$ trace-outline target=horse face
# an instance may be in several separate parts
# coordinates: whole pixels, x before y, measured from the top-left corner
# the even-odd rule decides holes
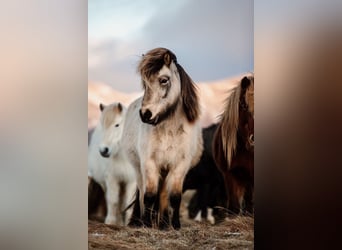
[[[241,82],[242,91],[244,92],[244,103],[247,105],[248,109],[248,110],[252,115],[254,118],[254,76],[250,76],[248,77],[244,77]]]
[[[245,146],[247,150],[254,150],[254,76],[250,76],[248,77],[244,77],[241,81],[241,86],[242,92],[240,98],[240,104],[242,104],[240,114],[239,130],[242,135],[243,139],[245,142]]]
[[[154,74],[150,79],[144,79],[143,85],[145,90],[141,108],[140,113],[141,120],[145,123],[156,125],[166,116],[170,113],[176,108],[181,92],[181,87],[180,78],[175,64],[172,61],[169,65],[169,67],[164,64],[158,73]]]
[[[240,120],[238,129],[238,133],[239,133],[245,145],[245,148],[249,151],[253,151],[254,149],[254,119],[252,115],[249,111],[245,110],[241,112],[240,113]]]
[[[101,114],[100,123],[101,121],[102,135],[99,150],[100,154],[104,157],[109,157],[113,154],[114,156],[118,151],[121,138],[123,129],[124,116],[125,108],[119,103],[114,103],[107,106],[100,104],[100,108],[102,112]]]
[[[247,133],[246,131],[247,136],[246,141],[246,148],[250,150],[250,151],[254,151],[254,119],[252,115],[250,113],[248,116],[247,123],[247,128],[246,126]]]

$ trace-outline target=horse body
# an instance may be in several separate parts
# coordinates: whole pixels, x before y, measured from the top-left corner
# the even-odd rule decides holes
[[[194,218],[200,210],[202,219],[207,219],[208,213],[208,207],[213,208],[213,215],[215,219],[215,223],[219,222],[224,218],[227,201],[223,176],[216,166],[213,158],[212,147],[213,136],[218,126],[216,123],[206,128],[202,129],[203,143],[204,149],[202,155],[198,164],[189,170],[186,176],[183,187],[183,191],[190,189],[195,189],[197,192],[190,200],[188,208],[190,218]]]
[[[253,214],[254,178],[254,76],[244,77],[227,100],[227,104],[218,127],[215,133],[213,143],[213,151],[216,164],[223,174],[225,181],[226,190],[228,197],[228,212],[231,214],[239,214],[244,200],[245,202],[245,213]]]
[[[107,206],[107,213],[105,221],[106,224],[124,225],[126,222],[126,215],[124,211],[134,194],[136,187],[136,176],[133,168],[123,155],[121,149],[121,140],[126,110],[119,102],[106,106],[100,104],[101,114],[100,121],[93,133],[90,143],[88,157],[88,176],[94,179],[102,188],[104,192]]]
[[[137,173],[137,182],[140,196],[137,195],[131,225],[138,225],[141,217],[144,225],[151,226],[155,223],[161,228],[167,227],[169,223],[169,202],[173,212],[172,219],[172,226],[176,229],[180,228],[179,213],[183,183],[185,176],[189,169],[199,161],[202,150],[202,141],[200,125],[198,121],[199,109],[197,97],[192,81],[182,68],[177,62],[174,54],[167,49],[157,48],[149,52],[144,56],[139,66],[145,92],[143,97],[138,99],[129,106],[124,129],[125,139],[123,143],[123,149],[131,163],[135,166]]]

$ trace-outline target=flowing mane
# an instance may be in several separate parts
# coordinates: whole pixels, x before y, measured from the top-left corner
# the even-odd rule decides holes
[[[243,80],[235,87],[231,91],[231,93],[225,101],[225,109],[221,117],[221,122],[222,144],[224,153],[229,165],[231,164],[232,157],[233,157],[236,151],[237,141],[237,135],[239,123],[239,107],[241,103],[240,99],[242,94],[244,95],[242,100],[244,101],[244,105],[248,107],[248,111],[254,116],[254,76],[247,79],[252,83],[243,94],[242,91]]]
[[[221,117],[221,123],[222,143],[223,149],[225,156],[228,161],[229,165],[230,165],[232,158],[236,150],[237,140],[237,133],[239,121],[239,106],[241,90],[241,86],[240,84],[231,91],[230,96],[226,99],[225,103],[225,109]]]
[[[226,191],[228,199],[228,214],[239,214],[242,208],[244,213],[253,214],[254,174],[254,74],[243,77],[236,86],[233,88],[230,95],[226,100],[224,112],[222,113],[218,128],[215,133],[212,146],[214,159],[217,166],[224,175]],[[243,201],[246,201],[243,207]]]

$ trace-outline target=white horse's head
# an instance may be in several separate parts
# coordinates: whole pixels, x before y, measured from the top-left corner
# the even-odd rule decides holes
[[[178,105],[182,105],[185,113],[190,122],[196,120],[199,114],[199,110],[196,91],[193,82],[181,66],[177,63],[177,59],[174,53],[167,49],[163,48],[156,48],[144,55],[139,65],[138,69],[141,76],[144,89],[144,95],[140,112],[141,120],[145,123],[156,125],[163,120],[174,113],[178,106]]]
[[[101,111],[100,123],[101,129],[101,140],[99,146],[99,150],[100,154],[104,157],[111,157],[109,156],[114,155],[118,152],[120,145],[120,141],[122,136],[124,119],[126,111],[126,108],[120,103],[113,103],[107,106],[100,103],[99,107]]]

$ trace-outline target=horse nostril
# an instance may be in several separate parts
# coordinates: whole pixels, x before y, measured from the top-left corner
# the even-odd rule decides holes
[[[105,148],[100,148],[100,153],[103,157],[107,157],[110,155],[108,154],[109,150],[108,147],[103,147]]]
[[[145,121],[149,121],[152,116],[152,114],[150,110],[148,108],[143,114],[141,110],[140,111],[140,115],[142,120]]]
[[[144,118],[148,120],[152,117],[152,114],[150,110],[148,109],[147,109],[144,114]]]

